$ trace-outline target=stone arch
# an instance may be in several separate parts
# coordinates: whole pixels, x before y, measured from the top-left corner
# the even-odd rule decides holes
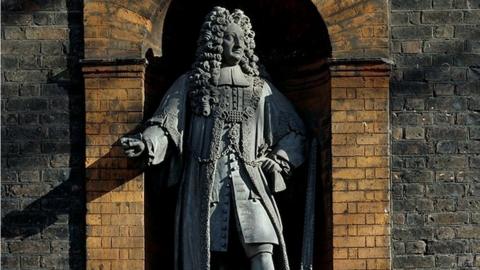
[[[286,6],[306,2],[318,12],[331,48],[320,50],[312,44],[312,53],[303,58],[297,55],[291,59],[268,59],[274,68],[277,60],[293,60],[287,69],[275,68],[271,76],[279,78],[280,86],[295,104],[310,110],[311,114],[325,116],[314,119],[312,128],[318,130],[329,129],[332,137],[323,137],[333,148],[320,153],[328,172],[324,179],[332,178],[331,189],[324,193],[324,199],[332,212],[329,222],[333,227],[330,253],[321,261],[334,269],[385,269],[389,267],[388,194],[389,168],[388,163],[388,132],[387,105],[389,68],[380,58],[388,56],[388,33],[386,0],[357,0],[341,1],[327,0],[299,1],[287,0],[282,2]],[[121,160],[115,141],[123,134],[134,129],[148,111],[148,100],[155,100],[162,93],[153,93],[150,89],[168,85],[170,78],[159,76],[149,76],[155,72],[167,70],[168,59],[158,60],[169,55],[167,43],[164,39],[169,8],[182,0],[112,1],[86,0],[84,7],[85,55],[83,72],[85,76],[87,124],[87,261],[88,269],[145,269],[145,213],[141,209],[145,202],[143,176],[132,173],[134,181],[111,184],[119,168],[134,172],[130,164]],[[240,1],[263,6],[267,11],[272,1]],[[215,1],[228,4],[236,1]],[[114,224],[112,220],[120,221],[120,225]]]
[[[332,58],[337,59],[344,59],[373,58],[388,57],[389,50],[387,7],[387,1],[375,0],[363,0],[341,1],[329,0],[325,1],[319,0],[312,0],[327,25],[332,43]]]
[[[161,50],[163,26],[168,8],[172,0],[129,1],[109,1],[87,0],[84,7],[85,45],[85,59],[102,58],[143,58],[147,49],[152,48],[155,55],[161,56]],[[310,1],[317,9],[327,26],[332,46],[332,58],[376,58],[388,56],[387,2],[379,0],[325,1],[314,0]],[[268,3],[268,1],[259,1],[259,3]],[[287,1],[293,3],[296,1]]]

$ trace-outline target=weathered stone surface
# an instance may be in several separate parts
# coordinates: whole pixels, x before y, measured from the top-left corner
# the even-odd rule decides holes
[[[393,258],[393,265],[394,269],[399,268],[433,268],[434,266],[434,257],[432,256],[412,255],[408,255],[410,256],[398,256]]]

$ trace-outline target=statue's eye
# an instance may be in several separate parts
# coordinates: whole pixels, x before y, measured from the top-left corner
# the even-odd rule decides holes
[[[225,39],[229,41],[233,40],[233,36],[230,34],[226,34],[225,37]]]

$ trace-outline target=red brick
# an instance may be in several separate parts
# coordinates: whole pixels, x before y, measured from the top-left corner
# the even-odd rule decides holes
[[[336,191],[338,192],[333,192],[333,202],[348,202],[361,201],[365,200],[365,193],[362,191],[348,192],[344,192]]]
[[[373,236],[379,235],[380,236],[385,235],[389,235],[389,231],[388,226],[382,225],[358,225],[358,235]]]
[[[365,177],[365,171],[364,169],[350,168],[334,168],[332,174],[332,178],[335,179],[364,179]]]
[[[338,100],[332,100],[332,104],[331,105],[332,111],[341,111],[346,110],[344,111],[351,110],[363,110],[364,108],[364,100],[360,99],[340,99]]]
[[[366,224],[365,215],[366,214],[334,214],[333,217],[333,223],[337,225],[338,224]]]
[[[361,258],[388,258],[389,256],[389,250],[386,248],[359,248],[358,251],[358,257]]]
[[[364,147],[362,146],[348,145],[347,146],[341,145],[335,145],[333,146],[332,147],[332,155],[336,157],[347,156],[351,157],[354,156],[364,156],[365,152],[364,151]]]
[[[365,86],[365,81],[363,78],[359,77],[346,77],[342,78],[332,78],[331,84],[332,88],[341,87],[361,87]]]
[[[357,166],[360,167],[387,167],[388,165],[388,158],[386,157],[357,157]]]
[[[333,123],[332,126],[332,133],[363,133],[364,131],[364,124],[360,123]]]
[[[333,267],[336,270],[351,270],[366,269],[366,260],[354,260],[351,259],[347,260],[334,260]]]
[[[362,236],[358,237],[354,237],[349,236],[345,237],[333,237],[333,242],[334,248],[337,247],[365,247],[365,237]]]
[[[388,89],[386,88],[357,88],[357,93],[356,91],[357,98],[388,98]]]

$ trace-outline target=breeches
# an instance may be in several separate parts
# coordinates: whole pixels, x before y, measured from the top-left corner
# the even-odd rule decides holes
[[[260,254],[268,254],[273,255],[273,250],[274,244],[269,243],[249,244],[241,243],[239,237],[232,237],[229,243],[229,247],[227,252],[218,252],[212,251],[211,258],[211,270],[241,270],[250,269],[251,263],[256,256]],[[236,232],[232,234],[238,235]]]

